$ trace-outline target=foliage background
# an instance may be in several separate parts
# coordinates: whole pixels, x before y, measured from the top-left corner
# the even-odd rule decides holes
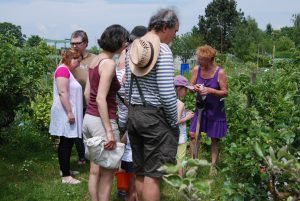
[[[228,133],[226,138],[220,141],[220,147],[219,176],[214,181],[212,193],[201,197],[202,200],[278,200],[281,192],[285,193],[284,200],[289,196],[299,200],[299,188],[289,169],[278,165],[279,173],[274,176],[272,167],[267,167],[266,172],[261,172],[261,167],[266,165],[265,160],[256,153],[254,148],[258,143],[264,156],[270,154],[270,146],[277,154],[284,146],[287,150],[286,161],[290,158],[295,158],[294,164],[295,170],[299,172],[300,116],[300,44],[299,40],[300,32],[300,14],[293,15],[294,26],[274,30],[271,24],[267,25],[266,30],[259,29],[254,19],[250,17],[244,18],[242,11],[236,11],[236,2],[227,0],[216,0],[211,2],[207,8],[204,16],[199,16],[199,22],[190,32],[176,38],[171,47],[175,55],[180,57],[183,62],[189,62],[194,58],[194,53],[197,46],[208,43],[220,50],[215,61],[224,67],[228,75],[229,89],[229,96],[225,99],[228,124]],[[57,172],[56,139],[48,136],[49,114],[52,98],[52,75],[57,59],[56,50],[44,43],[42,39],[37,36],[32,36],[26,40],[26,36],[22,34],[21,27],[8,23],[0,23],[0,157],[0,194],[0,200],[88,200],[87,183],[88,169],[73,166],[80,169],[83,173],[80,177],[84,182],[80,186],[72,188],[62,186]],[[174,193],[174,189],[163,183],[162,188],[162,195],[165,200],[180,200],[179,194]],[[210,160],[210,140],[203,135],[201,142],[201,159]],[[194,110],[195,94],[190,93],[185,99],[186,109]],[[202,173],[195,175],[198,180],[206,180],[208,169],[203,169]],[[33,187],[37,187],[38,191],[32,191]],[[93,46],[92,51],[98,51]],[[189,79],[191,74],[185,74]],[[281,160],[282,165],[288,166]],[[113,200],[118,199],[113,195]]]

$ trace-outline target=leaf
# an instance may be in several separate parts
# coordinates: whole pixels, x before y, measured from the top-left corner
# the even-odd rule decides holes
[[[191,168],[186,172],[186,176],[189,177],[193,177],[197,175],[197,173],[198,167],[195,166]]]
[[[259,156],[262,158],[264,158],[264,156],[260,147],[258,143],[256,142],[255,141],[255,146],[254,147],[255,151],[258,155]]]
[[[269,150],[270,156],[272,160],[275,160],[276,159],[275,154],[275,153],[272,147],[270,145]]]
[[[190,182],[192,182],[196,179],[194,178],[187,178],[187,177],[183,179],[182,182],[184,184],[188,186],[192,183]]]
[[[190,158],[189,160],[188,158],[188,165],[193,166],[210,166],[210,163],[206,160],[194,159]]]
[[[194,187],[198,189],[201,194],[209,194],[210,192],[210,188],[212,181],[210,180],[205,180],[199,181],[199,180],[194,183]]]
[[[286,155],[287,153],[287,146],[283,146],[282,149],[281,147],[277,153],[277,158],[279,159]]]
[[[184,192],[186,190],[188,186],[187,185],[182,183],[180,187],[179,188],[178,192]]]
[[[291,99],[292,95],[289,93],[287,93],[284,98],[285,101],[289,101],[287,100]]]
[[[176,165],[165,165],[161,166],[159,169],[158,167],[158,171],[164,172],[170,174],[177,174],[178,172],[178,166]]]
[[[170,185],[174,187],[179,188],[182,184],[182,178],[180,176],[176,175],[171,175],[172,174],[168,175],[165,175],[163,176],[163,180]]]

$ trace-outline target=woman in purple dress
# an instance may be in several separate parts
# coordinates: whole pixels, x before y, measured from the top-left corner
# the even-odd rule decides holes
[[[191,139],[194,139],[196,135],[196,131],[198,116],[198,111],[200,106],[204,107],[201,115],[200,130],[199,132],[205,132],[207,136],[211,138],[212,143],[211,148],[211,164],[210,175],[216,175],[217,173],[216,166],[218,158],[218,139],[223,137],[226,135],[227,127],[225,111],[223,98],[228,95],[228,90],[227,79],[225,71],[214,63],[214,59],[216,54],[216,50],[209,45],[205,45],[197,48],[196,54],[197,56],[198,65],[194,67],[193,72],[192,70],[191,84],[194,85],[194,91],[197,92],[197,98],[196,109],[195,114],[190,126],[190,133]]]

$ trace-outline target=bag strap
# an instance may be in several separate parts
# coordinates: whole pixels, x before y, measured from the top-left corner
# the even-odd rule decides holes
[[[124,105],[126,105],[125,102],[124,98],[118,93],[120,92],[117,92],[117,95],[118,97]]]

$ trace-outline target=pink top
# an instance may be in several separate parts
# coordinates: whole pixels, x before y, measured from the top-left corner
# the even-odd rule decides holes
[[[65,66],[59,66],[56,68],[58,68],[55,73],[55,78],[60,77],[64,77],[68,79],[70,78],[70,73],[67,67]]]

